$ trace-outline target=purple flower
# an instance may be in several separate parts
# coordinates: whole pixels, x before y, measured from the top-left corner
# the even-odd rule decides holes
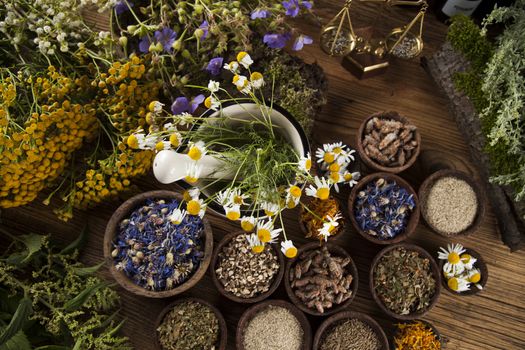
[[[199,27],[199,29],[201,29],[203,30],[203,34],[200,39],[203,40],[207,38],[209,31],[209,24],[205,19]]]
[[[292,47],[293,50],[296,51],[302,50],[304,45],[307,45],[312,44],[313,40],[312,38],[306,35],[299,35],[293,44]]]
[[[283,6],[286,10],[285,15],[293,17],[295,17],[298,15],[299,11],[299,1],[297,0],[291,0],[287,1],[283,1],[282,4]]]
[[[133,8],[134,4],[129,2],[125,0],[120,0],[115,4],[114,9],[116,14],[119,15],[123,14],[125,12],[129,11],[132,6]]]
[[[184,96],[176,98],[174,102],[172,103],[171,110],[174,115],[178,115],[185,112],[194,113],[199,106],[205,99],[204,95],[200,94],[200,95],[193,97],[191,101],[190,101]]]
[[[190,103],[189,113],[194,113],[195,111],[199,106],[205,100],[205,96],[202,94],[199,95],[194,97]]]
[[[287,42],[291,37],[291,33],[277,34],[273,34],[267,33],[269,34],[265,34],[263,38],[263,42],[269,47],[275,49],[280,49],[286,46]]]
[[[309,1],[302,1],[301,4],[305,9],[311,9],[312,7],[312,3]]]
[[[151,42],[150,38],[146,35],[147,36],[142,37],[139,43],[139,48],[140,52],[144,53],[148,53]]]
[[[163,48],[165,52],[172,52],[172,46],[175,41],[177,37],[177,33],[170,28],[166,27],[167,28],[164,28],[160,31],[155,31],[154,36],[157,42],[162,44]]]
[[[252,11],[250,18],[253,20],[260,18],[267,18],[270,14],[270,12],[266,10],[259,10],[261,9]]]
[[[223,61],[224,61],[222,57],[217,57],[210,60],[205,70],[209,72],[211,75],[216,76],[220,75],[222,67],[223,67]]]

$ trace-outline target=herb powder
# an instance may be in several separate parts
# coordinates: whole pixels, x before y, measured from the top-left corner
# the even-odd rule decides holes
[[[159,342],[164,350],[207,350],[214,349],[219,339],[219,322],[213,311],[205,305],[193,301],[189,301],[177,305],[170,311],[166,315],[157,330]]]
[[[376,292],[380,299],[387,308],[398,315],[406,315],[424,310],[430,305],[430,302],[436,291],[436,282],[432,274],[430,262],[427,258],[421,257],[417,251],[409,251],[403,248],[397,248],[385,254],[378,262],[374,270],[374,287]]]
[[[286,308],[275,306],[270,306],[253,317],[248,323],[244,332],[243,341],[245,350],[297,350],[301,349],[304,332],[297,318]]]
[[[380,350],[381,346],[381,342],[376,334],[369,325],[357,319],[351,319],[343,322],[328,329],[320,345],[320,350]]]

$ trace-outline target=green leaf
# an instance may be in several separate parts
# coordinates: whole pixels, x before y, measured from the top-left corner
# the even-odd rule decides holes
[[[47,345],[45,346],[41,346],[37,348],[33,349],[36,350],[71,350],[71,348],[67,346],[53,345]]]
[[[107,333],[107,336],[113,336],[121,329],[125,322],[125,320],[122,320],[121,322]]]
[[[24,264],[30,261],[31,257],[41,249],[44,241],[45,237],[44,235],[32,234],[24,235],[19,237],[19,241],[25,245],[26,249],[24,252],[19,252],[11,254],[6,260],[9,264],[16,265]]]
[[[103,329],[108,327],[111,323],[118,315],[120,311],[120,310],[121,309],[117,310],[112,314],[104,320],[104,322],[99,326],[96,328],[101,328]]]
[[[25,296],[21,301],[8,326],[4,329],[0,335],[0,345],[4,345],[22,329],[32,311],[32,303],[30,299]]]
[[[106,262],[102,262],[98,264],[90,267],[77,267],[73,268],[74,271],[76,275],[81,276],[88,276],[93,274],[99,270],[105,263]]]
[[[73,350],[79,350],[81,349],[82,341],[81,339],[78,339],[75,344]]]
[[[86,301],[100,289],[108,286],[107,282],[101,282],[97,284],[90,286],[85,289],[75,297],[64,304],[64,309],[69,312],[76,309],[80,308]]]
[[[31,350],[31,345],[29,341],[23,331],[19,331],[12,337],[6,342],[4,344],[0,345],[0,350]]]
[[[88,234],[88,225],[85,225],[83,229],[78,238],[63,249],[61,250],[59,254],[62,255],[66,255],[72,253],[76,250],[82,247],[87,242]]]

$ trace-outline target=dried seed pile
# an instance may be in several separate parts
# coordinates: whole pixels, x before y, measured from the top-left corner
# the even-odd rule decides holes
[[[245,235],[241,234],[233,238],[229,243],[224,246],[222,250],[218,255],[218,263],[215,271],[218,279],[227,291],[240,298],[250,298],[266,292],[269,290],[272,283],[280,268],[277,256],[271,245],[266,245],[263,252],[258,254],[252,252]]]
[[[473,222],[476,216],[478,208],[478,203],[475,191],[466,181],[453,177],[445,177],[436,181],[429,191],[424,208],[429,224],[437,230],[446,234],[456,234],[468,228]]]
[[[408,162],[414,154],[418,146],[415,135],[417,129],[414,125],[388,118],[374,117],[367,122],[363,135],[362,145],[365,153],[372,159],[383,166],[390,167],[402,166]]]
[[[219,340],[219,322],[213,311],[207,306],[193,301],[189,301],[177,305],[170,311],[165,316],[157,330],[159,342],[164,350],[191,350],[214,349]]]
[[[324,311],[344,302],[352,296],[352,292],[351,288],[353,277],[346,268],[351,262],[350,257],[342,257],[332,256],[325,245],[322,248],[301,253],[294,266],[291,267],[290,274],[290,283],[294,293],[308,308],[316,310],[320,313],[324,313]]]
[[[339,202],[336,199],[330,198],[326,200],[321,200],[317,198],[313,198],[308,204],[308,210],[301,208],[301,220],[306,229],[306,237],[319,239],[319,230],[322,229],[325,222],[323,218],[329,217],[334,218],[336,215],[341,213]],[[344,221],[332,231],[331,236],[335,235],[342,231],[344,227]]]
[[[416,312],[422,311],[428,308],[436,290],[436,282],[433,276],[429,259],[420,256],[418,252],[405,249],[401,247],[390,251],[383,255],[375,267],[373,274],[375,291],[386,308],[399,315],[407,315]]]
[[[419,54],[418,45],[418,41],[415,37],[409,36],[405,36],[398,45],[394,47],[391,53],[393,56],[398,57],[404,59],[409,59],[413,58]],[[395,37],[394,42],[398,40],[398,37]]]
[[[297,318],[286,308],[275,306],[270,306],[254,316],[248,323],[244,332],[243,342],[245,350],[299,350],[302,345],[304,332]]]
[[[357,319],[349,319],[327,330],[325,335],[321,341],[320,350],[381,350],[381,342],[376,334],[369,325]]]

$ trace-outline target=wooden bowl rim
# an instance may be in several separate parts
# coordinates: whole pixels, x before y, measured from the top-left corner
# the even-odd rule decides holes
[[[303,330],[303,344],[300,350],[310,350],[312,341],[312,333],[310,324],[307,318],[303,312],[293,304],[287,301],[278,299],[270,299],[272,300],[267,300],[252,306],[246,310],[244,312],[239,320],[236,332],[236,348],[239,350],[244,350],[244,332],[249,322],[254,317],[261,311],[271,306],[283,307],[290,311],[296,318],[300,324]]]
[[[334,235],[330,235],[327,240],[336,240],[343,236],[348,230],[348,223],[349,219],[347,216],[347,212],[346,208],[342,205],[344,204],[341,200],[335,197],[330,198],[338,202],[340,211],[343,216],[343,224],[341,228],[338,233]],[[307,239],[317,241],[318,239],[314,237],[306,237],[308,231],[304,222],[302,219],[302,214],[304,211],[304,207],[303,209],[302,205],[298,211],[298,218],[299,226],[301,231]],[[310,200],[314,200],[310,196]]]
[[[367,166],[377,171],[392,173],[399,173],[407,169],[413,165],[419,156],[421,149],[421,135],[418,127],[415,129],[414,136],[418,144],[410,159],[402,166],[392,167],[387,167],[377,163],[368,156],[364,150],[362,143],[363,140],[365,127],[369,120],[376,117],[383,119],[393,119],[408,124],[415,125],[406,117],[401,115],[395,111],[380,111],[368,116],[361,124],[356,135],[356,146],[359,156]]]
[[[453,169],[444,169],[435,172],[425,179],[418,192],[421,205],[421,214],[428,227],[434,232],[447,238],[459,236],[467,236],[475,232],[482,223],[485,212],[485,197],[482,190],[481,184],[475,179],[464,172]],[[453,177],[467,182],[472,188],[476,196],[478,202],[478,206],[475,218],[471,225],[462,231],[452,234],[448,234],[439,230],[430,224],[426,210],[426,205],[427,197],[431,189],[435,184],[439,180],[447,177]]]
[[[242,298],[226,291],[216,275],[215,268],[218,262],[218,256],[224,246],[230,242],[233,238],[242,234],[246,235],[247,233],[243,231],[237,231],[223,236],[223,237],[214,250],[210,265],[210,272],[212,280],[220,294],[233,301],[239,303],[247,304],[256,303],[265,300],[274,293],[280,284],[284,275],[285,265],[284,257],[282,253],[275,243],[270,245],[278,257],[279,269],[268,291],[260,294],[251,298]]]
[[[331,329],[334,325],[345,320],[350,319],[357,319],[367,324],[374,332],[377,336],[379,340],[382,345],[382,350],[390,350],[388,339],[382,327],[370,316],[364,313],[353,311],[340,311],[323,321],[317,330],[315,334],[313,345],[313,350],[318,350],[321,344],[322,339],[327,330]]]
[[[418,322],[418,321],[424,324],[430,328],[435,335],[442,347],[444,346],[444,340],[439,331],[433,324],[428,321],[421,319],[417,319],[401,321],[397,323],[401,323],[408,324]],[[396,325],[396,331],[395,329],[394,335],[392,339],[393,343],[393,347],[395,350],[395,339],[400,330]]]
[[[464,247],[466,249],[466,253],[477,259],[475,267],[479,269],[481,274],[481,279],[479,283],[484,290],[488,280],[488,267],[485,261],[481,255],[475,250],[470,248]],[[444,261],[440,260],[439,266],[442,277],[442,284],[445,289],[452,294],[458,296],[468,296],[477,294],[482,291],[475,286],[471,286],[470,290],[462,292],[457,292],[449,288],[446,279],[443,274]]]
[[[200,298],[190,297],[180,299],[176,300],[165,307],[163,309],[158,316],[155,322],[155,343],[156,347],[160,350],[164,349],[161,345],[159,338],[157,329],[158,329],[167,313],[173,309],[177,305],[187,302],[194,302],[199,303],[207,307],[212,310],[216,317],[218,321],[219,325],[219,339],[218,343],[217,350],[225,350],[227,343],[227,325],[225,320],[222,314],[218,308],[209,302]]]
[[[290,280],[290,270],[295,264],[300,255],[304,252],[315,249],[321,249],[320,243],[312,242],[302,245],[299,249],[296,257],[287,261],[284,277],[284,283],[287,294],[292,303],[302,311],[313,316],[325,316],[334,314],[350,305],[354,299],[357,293],[359,281],[358,271],[354,260],[346,250],[340,246],[330,242],[323,243],[327,246],[330,253],[334,253],[339,256],[350,258],[350,262],[345,269],[351,273],[353,278],[351,287],[352,293],[351,297],[341,304],[333,306],[332,308],[328,309],[323,313],[320,313],[316,310],[308,308],[295,294],[291,287]]]
[[[415,232],[420,219],[420,204],[418,196],[416,192],[408,182],[399,176],[394,174],[388,173],[381,172],[368,175],[362,179],[353,187],[348,200],[348,208],[350,220],[354,228],[362,237],[371,242],[376,244],[387,245],[396,244],[402,242]],[[379,178],[384,178],[388,181],[394,181],[413,195],[415,204],[415,207],[411,214],[406,227],[404,231],[391,239],[385,240],[381,240],[370,235],[362,230],[356,220],[354,213],[354,205],[359,191],[371,182]]]
[[[423,248],[417,245],[409,243],[399,243],[384,248],[375,256],[372,262],[369,274],[369,285],[370,291],[374,300],[381,310],[391,317],[400,320],[406,321],[420,318],[427,314],[436,304],[441,293],[441,271],[438,265],[430,253]],[[398,248],[403,248],[410,251],[415,251],[419,253],[419,255],[429,259],[431,271],[435,280],[435,292],[430,301],[429,305],[426,309],[406,315],[400,315],[393,312],[385,306],[375,291],[374,278],[374,271],[380,259],[387,253]]]
[[[148,199],[176,199],[182,202],[183,198],[182,195],[176,192],[163,190],[145,192],[132,197],[120,205],[112,215],[106,226],[103,245],[104,258],[114,279],[126,290],[136,295],[152,298],[166,298],[174,296],[184,292],[190,289],[204,277],[212,256],[213,248],[213,235],[210,223],[206,217],[202,219],[204,227],[204,256],[198,268],[189,279],[173,289],[162,291],[150,291],[136,284],[122,271],[118,271],[115,266],[113,257],[111,257],[112,245],[113,240],[117,233],[118,225],[120,221]]]

